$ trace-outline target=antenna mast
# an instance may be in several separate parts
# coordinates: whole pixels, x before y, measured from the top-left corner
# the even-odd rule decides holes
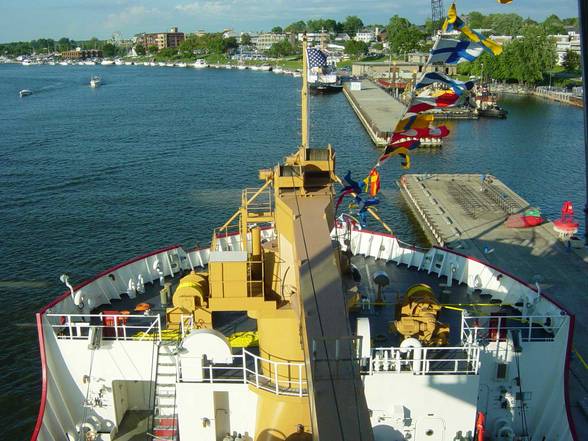
[[[445,17],[445,11],[444,4],[443,0],[431,0],[432,17],[433,31],[433,36],[440,29],[442,24]]]
[[[302,76],[303,80],[302,84],[301,97],[302,104],[301,109],[301,127],[302,147],[306,149],[309,147],[308,111],[308,68],[307,39],[306,34],[303,37],[303,42],[302,47],[303,57]]]

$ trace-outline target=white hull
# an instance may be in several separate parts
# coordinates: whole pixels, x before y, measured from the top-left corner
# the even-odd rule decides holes
[[[490,441],[504,440],[505,433],[520,432],[516,395],[517,362],[525,390],[533,395],[525,409],[530,439],[540,439],[547,434],[550,441],[572,441],[565,404],[564,369],[570,330],[570,315],[520,280],[493,267],[449,250],[436,248],[426,251],[404,246],[392,236],[358,230],[339,224],[331,236],[354,255],[361,255],[447,281],[448,285],[466,285],[471,290],[482,288],[495,300],[512,305],[524,298],[520,319],[530,325],[520,328],[520,352],[514,353],[512,333],[491,317],[462,317],[460,346],[401,350],[395,347],[372,347],[362,351],[361,372],[375,441],[402,440],[389,434],[400,433],[416,441],[425,440],[438,441],[453,440],[457,434],[473,434],[477,411],[484,411],[488,428],[501,428],[498,432],[488,431]],[[75,295],[83,300],[81,309],[76,307],[69,292],[36,316],[45,377],[42,398],[44,410],[40,415],[32,441],[63,439],[63,433],[74,433],[85,412],[79,401],[88,393],[94,403],[91,424],[114,435],[121,414],[130,406],[147,406],[144,396],[155,379],[153,368],[157,352],[175,362],[169,363],[174,393],[169,416],[176,415],[182,440],[216,441],[218,432],[228,431],[228,419],[218,418],[218,396],[223,396],[223,409],[230,418],[230,429],[256,438],[255,423],[259,388],[269,394],[301,396],[306,394],[305,381],[298,380],[285,388],[270,384],[258,373],[243,368],[263,361],[246,350],[211,361],[211,370],[201,368],[192,352],[193,333],[186,337],[183,351],[177,356],[163,345],[157,350],[153,343],[126,336],[132,331],[122,324],[111,337],[101,340],[99,350],[88,349],[89,322],[70,314],[88,315],[93,308],[117,299],[124,290],[131,296],[140,296],[145,284],[175,275],[179,271],[207,265],[210,249],[188,250],[175,246],[133,259],[76,288]],[[137,316],[135,325],[157,331],[160,327],[159,316]],[[240,239],[236,234],[219,238],[221,250],[239,249]],[[223,368],[237,373],[233,382],[222,381]],[[507,365],[505,379],[496,378],[498,363]],[[116,390],[122,387],[131,403],[119,402]],[[436,365],[434,351],[446,351],[443,364]],[[540,330],[542,325],[552,337],[545,339],[531,329]],[[262,238],[271,239],[273,230],[262,230]],[[84,380],[92,361],[91,379]],[[292,370],[305,368],[291,362]],[[452,355],[456,350],[463,353],[462,358]],[[180,335],[189,335],[189,326]]]

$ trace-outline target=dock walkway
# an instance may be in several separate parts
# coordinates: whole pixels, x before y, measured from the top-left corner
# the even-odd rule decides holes
[[[403,175],[399,183],[402,194],[425,232],[433,244],[447,247],[487,262],[533,284],[537,284],[576,316],[574,338],[574,353],[570,367],[571,372],[569,390],[574,416],[579,433],[588,428],[587,414],[580,411],[580,403],[588,403],[588,296],[588,255],[584,249],[572,249],[560,240],[551,222],[532,228],[507,228],[503,223],[510,214],[521,213],[531,205],[495,177],[476,174]]]
[[[350,83],[345,84],[343,91],[353,109],[364,126],[373,142],[378,146],[386,146],[389,138],[397,123],[403,115],[406,108],[405,105],[387,93],[370,80],[361,80],[361,90],[351,90]]]

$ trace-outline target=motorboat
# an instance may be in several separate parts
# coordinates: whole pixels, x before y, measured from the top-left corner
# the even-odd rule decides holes
[[[92,76],[90,82],[90,87],[95,88],[96,88],[100,86],[102,82],[101,77],[97,76]]]
[[[20,91],[19,90],[19,95],[21,98],[23,97],[32,95],[32,91],[28,89],[24,89]]]
[[[192,66],[197,69],[207,68],[208,67],[208,63],[203,59],[197,59],[193,64]]]

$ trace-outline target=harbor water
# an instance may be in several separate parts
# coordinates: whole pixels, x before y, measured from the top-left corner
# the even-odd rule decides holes
[[[189,247],[208,244],[212,228],[221,225],[238,207],[241,188],[258,186],[257,169],[274,165],[295,149],[299,141],[299,79],[265,72],[132,66],[40,66],[0,65],[0,247],[3,259],[0,268],[0,292],[3,298],[0,320],[3,349],[0,353],[0,406],[4,440],[21,440],[29,437],[38,411],[41,377],[34,312],[64,290],[58,277],[65,272],[77,283],[117,263],[164,246],[179,243]],[[526,97],[506,97],[500,102],[509,112],[509,119],[445,122],[452,132],[442,148],[421,149],[412,154],[412,173],[492,173],[551,218],[557,217],[562,201],[571,199],[580,215],[585,197],[582,109]],[[338,174],[351,170],[353,178],[361,180],[375,163],[379,154],[342,95],[311,97],[311,145],[336,147]],[[380,214],[403,241],[423,245],[425,240],[408,214],[394,183],[403,172],[397,157],[381,165],[382,185]],[[90,76],[101,75],[103,85],[95,90],[89,87]],[[32,96],[19,98],[20,89],[32,89]],[[371,220],[371,229],[379,227]]]

